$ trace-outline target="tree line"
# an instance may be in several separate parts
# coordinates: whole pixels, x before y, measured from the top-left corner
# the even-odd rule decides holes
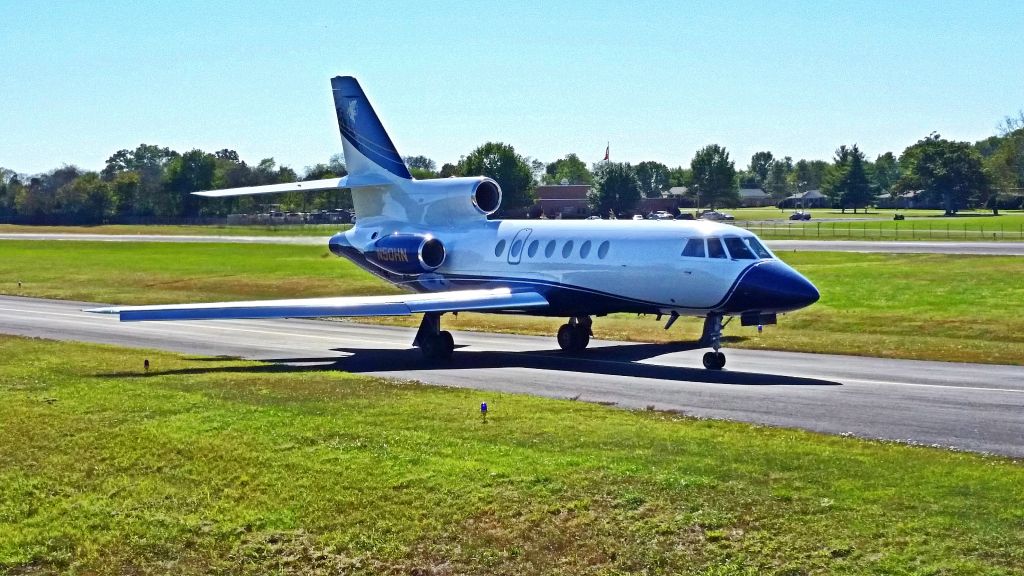
[[[839,146],[831,160],[796,160],[764,150],[753,154],[747,167],[738,170],[727,149],[714,143],[697,150],[688,167],[670,167],[654,160],[633,164],[602,161],[588,165],[573,153],[548,164],[517,153],[511,144],[488,141],[453,163],[440,166],[424,155],[404,158],[415,179],[484,175],[495,179],[503,189],[502,214],[518,214],[533,203],[537,184],[579,184],[591,186],[588,202],[594,214],[633,212],[642,198],[662,197],[673,186],[683,190],[681,198],[698,207],[732,207],[740,204],[739,188],[761,188],[776,201],[811,190],[822,190],[834,208],[859,210],[873,204],[881,194],[894,198],[915,191],[925,203],[943,207],[948,214],[967,207],[997,207],[1002,202],[1018,202],[1024,194],[1024,113],[1005,119],[996,135],[975,143],[947,140],[934,133],[907,147],[898,156],[890,151],[870,161],[856,144]],[[352,207],[350,195],[340,190],[314,193],[292,193],[263,197],[201,199],[191,195],[195,191],[341,177],[347,173],[340,154],[299,173],[268,158],[250,165],[231,149],[211,153],[196,149],[182,153],[155,145],[142,144],[115,152],[98,173],[67,165],[43,174],[27,176],[0,166],[0,221],[39,224],[84,224],[174,221],[261,211],[274,204],[284,211],[309,211]]]

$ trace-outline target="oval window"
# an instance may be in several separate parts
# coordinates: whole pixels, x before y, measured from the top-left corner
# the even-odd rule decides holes
[[[519,256],[522,249],[522,240],[515,240],[511,246],[510,253],[510,257],[515,258]]]
[[[591,248],[591,241],[587,240],[581,245],[580,252],[580,258],[587,258],[590,252]]]
[[[603,241],[600,245],[598,249],[598,253],[597,254],[599,259],[603,259],[606,257],[610,247],[610,241]]]
[[[574,244],[572,240],[567,240],[563,246],[562,250],[562,254],[563,258],[567,258],[571,255],[573,248]]]
[[[527,251],[529,257],[532,258],[536,255],[539,247],[539,240],[533,240],[530,244]]]
[[[549,258],[553,255],[556,245],[556,240],[552,240],[547,243],[545,250],[545,257]]]
[[[507,242],[503,239],[498,241],[495,248],[494,253],[496,257],[500,257],[504,250]]]

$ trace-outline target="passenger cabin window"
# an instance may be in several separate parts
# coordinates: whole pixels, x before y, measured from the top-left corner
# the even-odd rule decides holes
[[[528,248],[528,255],[531,259],[536,255],[539,245],[539,240],[533,240],[530,244]]]
[[[707,246],[708,258],[726,259],[727,255],[721,243],[721,240],[717,237],[709,237],[707,240]]]
[[[599,259],[603,259],[606,257],[610,247],[610,241],[603,241],[599,246],[597,255]]]
[[[510,255],[513,258],[518,258],[522,249],[522,240],[516,240],[511,244]]]
[[[556,245],[556,240],[550,240],[547,244],[545,248],[545,257],[549,258],[553,255]]]
[[[767,250],[755,237],[745,237],[744,240],[755,254],[762,259],[771,259],[772,255]]]
[[[705,243],[703,238],[692,238],[694,239],[689,239],[685,245],[681,255],[685,257],[689,257],[704,258],[706,254],[705,249]]]
[[[498,241],[494,251],[495,257],[500,257],[504,250],[507,242],[503,239]]]
[[[573,248],[574,244],[572,240],[567,240],[563,246],[562,250],[562,254],[563,258],[567,258],[571,255]]]
[[[591,249],[591,241],[587,240],[581,245],[580,252],[580,257],[584,259],[588,257]]]
[[[733,259],[744,260],[756,260],[757,258],[746,243],[740,237],[730,236],[723,239]]]

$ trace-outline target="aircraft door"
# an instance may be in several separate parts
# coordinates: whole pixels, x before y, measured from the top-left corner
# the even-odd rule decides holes
[[[532,232],[532,229],[520,229],[515,235],[510,245],[507,258],[508,264],[516,265],[520,263],[524,251],[525,251],[528,238]]]

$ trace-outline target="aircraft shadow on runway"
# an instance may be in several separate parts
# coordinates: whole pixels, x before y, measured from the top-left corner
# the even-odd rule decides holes
[[[449,361],[427,361],[417,349],[334,348],[345,356],[302,357],[259,359],[266,364],[255,366],[213,366],[147,373],[151,375],[170,374],[195,374],[225,372],[250,373],[340,370],[353,373],[365,373],[440,370],[466,370],[496,368],[523,368],[552,371],[570,372],[582,377],[588,374],[656,379],[660,380],[755,386],[840,386],[838,382],[812,378],[731,370],[713,371],[698,367],[684,367],[642,363],[646,359],[666,354],[700,348],[695,344],[627,344],[595,347],[578,354],[570,355],[554,350],[515,352],[457,350]],[[190,358],[190,360],[204,362],[225,361],[224,357]],[[140,376],[133,372],[107,375],[112,376]]]

